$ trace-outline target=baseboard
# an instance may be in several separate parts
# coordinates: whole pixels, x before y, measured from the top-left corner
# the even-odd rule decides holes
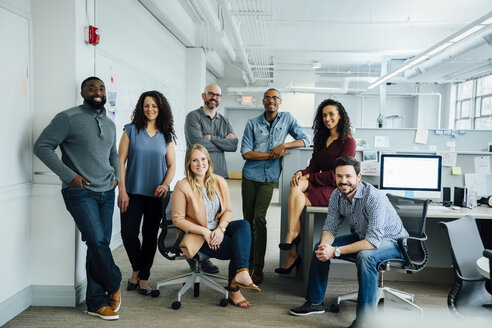
[[[31,285],[22,290],[0,303],[0,327],[2,326],[25,310],[31,305],[32,296]]]
[[[74,286],[64,286],[42,285],[31,285],[32,295],[32,306],[49,306],[72,307],[76,307],[76,290]]]

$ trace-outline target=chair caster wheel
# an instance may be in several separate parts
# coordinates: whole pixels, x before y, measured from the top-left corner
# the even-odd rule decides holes
[[[154,298],[159,297],[160,293],[160,291],[158,290],[152,290],[150,294],[152,298],[153,297]]]
[[[174,310],[178,310],[181,306],[181,302],[180,301],[176,301],[171,304],[171,308]]]
[[[340,305],[336,303],[333,303],[332,305],[331,303],[330,310],[333,313],[338,313],[340,309]]]
[[[219,303],[220,306],[222,307],[226,307],[228,304],[228,300],[226,298],[222,298]]]
[[[200,284],[198,283],[194,283],[194,297],[198,297],[200,292],[199,293],[200,288],[199,290]]]

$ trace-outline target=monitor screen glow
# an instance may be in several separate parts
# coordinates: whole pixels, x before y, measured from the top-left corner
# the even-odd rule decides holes
[[[383,154],[381,157],[381,168],[380,183],[381,189],[406,190],[437,191],[441,191],[441,156],[427,155],[395,155]]]

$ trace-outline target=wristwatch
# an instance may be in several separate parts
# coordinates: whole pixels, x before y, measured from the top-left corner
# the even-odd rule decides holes
[[[338,256],[339,258],[341,254],[340,247],[335,247],[334,256],[338,258]]]
[[[219,225],[218,227],[224,234],[226,232],[226,228],[222,226]]]

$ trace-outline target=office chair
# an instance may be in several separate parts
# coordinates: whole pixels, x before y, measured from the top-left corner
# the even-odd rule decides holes
[[[418,310],[422,315],[423,309],[414,303],[414,295],[408,293],[384,286],[384,272],[390,269],[409,274],[417,273],[424,268],[428,260],[428,253],[424,241],[428,239],[425,232],[426,224],[427,207],[431,200],[414,199],[387,194],[387,196],[401,218],[409,236],[401,238],[397,241],[399,249],[403,255],[403,259],[391,259],[378,263],[378,281],[377,300],[378,304],[383,304],[385,298],[404,305],[406,308]],[[358,296],[358,291],[350,293],[338,296],[336,301],[330,308],[331,312],[337,313],[340,309],[340,301],[351,300],[356,301]],[[356,257],[356,253],[344,256],[342,255],[340,259],[355,263]]]
[[[483,252],[483,256],[489,259],[489,278],[486,283],[486,288],[489,293],[492,294],[492,250],[486,249]]]
[[[222,277],[202,272],[199,265],[198,253],[194,258],[195,262],[195,271],[161,281],[157,283],[157,289],[163,286],[182,283],[183,286],[178,293],[178,300],[171,304],[171,308],[175,310],[179,309],[181,306],[181,296],[185,293],[193,286],[194,288],[194,296],[199,297],[199,289],[200,283],[203,283],[209,287],[225,295],[220,301],[220,306],[225,307],[228,303],[228,290],[223,287],[219,282],[227,284],[228,280]],[[165,216],[161,224],[162,230],[158,239],[158,249],[163,256],[169,260],[183,260],[187,258],[181,251],[179,245],[185,233],[173,225],[171,220],[167,220]]]
[[[488,293],[485,285],[486,279],[478,271],[476,265],[477,260],[481,257],[484,251],[484,247],[474,218],[468,215],[460,219],[449,222],[438,222],[447,232],[449,239],[452,258],[452,266],[455,277],[455,282],[448,296],[448,307],[452,313],[461,316],[466,315],[468,311],[481,311],[483,305],[487,305],[491,299]]]

